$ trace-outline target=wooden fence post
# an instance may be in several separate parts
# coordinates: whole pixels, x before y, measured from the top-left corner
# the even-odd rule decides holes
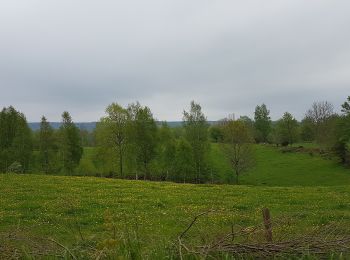
[[[266,241],[268,242],[272,242],[272,224],[271,219],[270,212],[268,208],[264,208],[262,211],[263,215],[263,219],[265,228],[265,233]]]

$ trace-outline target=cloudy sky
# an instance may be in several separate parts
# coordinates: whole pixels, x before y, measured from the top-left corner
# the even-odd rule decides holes
[[[156,118],[160,120],[180,120],[183,109],[187,109],[191,100],[199,101],[209,120],[220,119],[230,113],[252,116],[255,105],[265,102],[271,111],[272,118],[277,119],[285,111],[291,111],[299,120],[314,100],[329,100],[337,109],[350,93],[350,0],[264,0],[146,0],[124,0],[0,0],[0,106],[12,105],[25,113],[29,121],[38,121],[43,113],[52,121],[58,121],[63,110],[69,110],[76,121],[97,121],[104,113],[105,108],[111,101],[126,105],[137,100],[151,108]]]

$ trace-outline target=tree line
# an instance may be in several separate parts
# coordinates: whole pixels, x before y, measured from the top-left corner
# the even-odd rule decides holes
[[[33,133],[28,125],[24,114],[17,111],[11,106],[3,109],[0,113],[0,172],[12,172],[21,173],[35,171],[42,172],[47,174],[52,173],[57,173],[72,174],[78,165],[83,153],[83,148],[81,144],[79,129],[75,126],[69,113],[65,111],[62,115],[62,124],[59,130],[55,131],[44,116],[42,117],[39,131]]]
[[[168,126],[166,122],[162,123],[161,127],[158,127],[151,111],[147,106],[142,106],[138,103],[133,103],[124,108],[115,103],[108,106],[106,110],[106,116],[101,119],[96,128],[95,133],[97,148],[97,155],[95,158],[96,166],[101,169],[104,174],[108,174],[112,177],[143,179],[169,180],[200,183],[208,180],[208,154],[210,147],[208,132],[209,126],[199,104],[192,102],[189,111],[184,111],[183,116],[183,127],[175,131]]]
[[[273,122],[270,117],[270,113],[265,104],[256,107],[254,115],[254,120],[244,116],[239,119],[245,122],[252,132],[255,143],[265,143],[274,144],[278,146],[285,146],[292,145],[298,142],[312,142],[317,144],[322,150],[331,152],[338,156],[342,164],[350,165],[349,143],[350,139],[350,97],[341,105],[341,114],[336,113],[332,104],[326,101],[314,102],[310,108],[305,114],[305,116],[299,123],[291,113],[285,112],[279,120]],[[220,142],[223,140],[223,133],[219,124],[210,128],[210,135],[213,141]]]
[[[350,96],[342,106],[342,114],[335,113],[332,103],[326,102],[315,102],[307,112],[301,122],[297,121],[291,113],[287,112],[277,121],[273,122],[270,117],[270,112],[265,104],[256,106],[253,119],[246,116],[236,119],[232,118],[220,120],[215,125],[209,125],[200,105],[192,101],[188,110],[183,111],[183,123],[181,127],[170,128],[165,121],[159,127],[150,109],[137,102],[124,107],[116,103],[110,104],[106,109],[105,116],[100,119],[92,133],[77,128],[68,112],[62,113],[62,124],[58,130],[53,129],[46,118],[42,117],[39,131],[32,132],[28,126],[25,116],[13,107],[4,108],[0,113],[0,172],[35,173],[74,175],[87,175],[134,179],[157,180],[198,183],[211,182],[226,182],[215,171],[212,164],[211,143],[217,143],[234,172],[236,183],[242,174],[255,164],[254,143],[265,143],[286,146],[299,142],[315,142],[323,149],[338,157],[341,164],[350,165]]]

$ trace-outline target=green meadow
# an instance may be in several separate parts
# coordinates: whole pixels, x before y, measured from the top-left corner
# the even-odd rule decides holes
[[[151,259],[164,258],[172,255],[173,245],[179,235],[199,212],[213,211],[200,219],[188,235],[189,239],[196,240],[203,236],[209,238],[218,234],[228,232],[232,226],[251,227],[262,223],[261,211],[265,206],[270,209],[273,220],[288,220],[289,225],[273,230],[276,237],[287,233],[291,236],[308,232],[331,223],[341,223],[349,227],[350,223],[350,170],[337,165],[334,161],[303,153],[284,153],[273,147],[257,146],[257,163],[252,170],[241,177],[241,185],[200,185],[111,179],[91,177],[82,177],[4,174],[0,175],[0,243],[0,258],[8,257],[6,249],[18,247],[30,257],[36,240],[40,238],[40,244],[50,248],[50,241],[54,240],[66,248],[74,248],[78,245],[82,248],[94,247],[107,242],[112,236],[121,255],[125,257],[124,251],[128,242],[129,248],[134,248],[136,256]],[[214,145],[211,153],[215,163],[215,172],[226,175],[231,171],[218,146]],[[18,233],[29,241],[5,239]],[[77,255],[83,258],[87,255]]]
[[[350,169],[345,168],[333,159],[325,159],[318,155],[311,156],[307,153],[298,152],[282,153],[281,150],[275,147],[260,145],[256,145],[256,163],[254,167],[240,177],[240,184],[259,186],[323,186],[346,185],[350,185]],[[218,145],[214,144],[211,150],[212,159],[215,166],[214,171],[223,176],[233,176],[233,172],[223,155]],[[234,181],[233,177],[229,180]]]

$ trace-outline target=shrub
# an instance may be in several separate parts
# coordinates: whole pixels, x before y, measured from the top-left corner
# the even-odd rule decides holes
[[[23,172],[23,168],[21,164],[18,162],[16,161],[14,162],[8,167],[7,172],[12,173],[19,173]]]

